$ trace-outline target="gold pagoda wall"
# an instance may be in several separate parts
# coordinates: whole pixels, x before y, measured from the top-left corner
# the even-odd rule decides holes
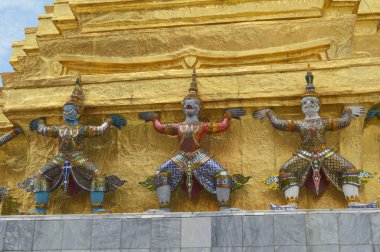
[[[322,117],[338,117],[345,104],[357,104],[369,108],[380,101],[380,60],[379,33],[380,7],[375,0],[367,0],[368,6],[359,0],[272,0],[268,1],[250,0],[173,0],[169,1],[93,0],[55,0],[54,4],[46,7],[46,14],[39,15],[39,27],[25,29],[26,40],[13,43],[13,54],[10,61],[16,72],[2,74],[4,84],[2,101],[4,117],[0,118],[3,133],[11,128],[10,122],[21,125],[27,132],[0,149],[0,163],[1,185],[10,189],[9,196],[2,205],[2,214],[16,214],[18,208],[27,209],[33,206],[33,195],[18,189],[16,185],[37,170],[57,153],[58,141],[29,132],[28,125],[30,121],[41,116],[46,117],[48,124],[62,124],[62,106],[70,95],[77,73],[81,71],[85,98],[85,109],[81,117],[81,123],[100,124],[105,114],[120,113],[128,119],[128,126],[120,132],[113,127],[106,136],[86,140],[86,154],[108,174],[115,174],[129,181],[122,188],[106,195],[106,206],[115,212],[139,212],[158,207],[156,195],[137,184],[151,174],[178,149],[177,139],[158,134],[150,123],[145,123],[137,118],[138,113],[144,111],[161,111],[163,121],[183,121],[180,102],[187,92],[193,68],[197,68],[200,94],[203,101],[202,120],[216,120],[222,117],[224,109],[230,107],[244,107],[248,113],[240,121],[234,120],[230,129],[225,133],[209,136],[204,141],[204,149],[233,173],[242,173],[253,177],[244,188],[233,193],[231,205],[245,210],[268,209],[269,202],[281,204],[283,200],[281,192],[268,190],[261,182],[267,177],[276,174],[281,166],[301,146],[297,133],[278,132],[266,121],[256,121],[251,118],[252,111],[265,107],[272,107],[282,118],[301,118],[299,99],[304,90],[305,82],[304,77],[309,65],[314,74],[317,91],[322,97]],[[360,168],[380,173],[380,121],[374,120],[368,124],[361,118],[353,121],[349,128],[328,134],[328,143]],[[86,192],[80,192],[71,199],[59,189],[50,196],[49,214],[90,213],[89,198]],[[322,196],[317,197],[302,189],[300,207],[308,209],[346,207],[343,195],[330,185]],[[216,199],[203,191],[199,199],[188,200],[186,194],[179,189],[173,195],[172,211],[202,211],[217,210]],[[378,175],[361,188],[362,202],[380,199],[380,183]]]

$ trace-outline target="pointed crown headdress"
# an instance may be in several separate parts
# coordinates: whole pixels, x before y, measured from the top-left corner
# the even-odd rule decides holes
[[[196,71],[194,68],[192,75],[192,81],[190,85],[189,91],[188,95],[182,100],[191,99],[196,99],[200,101],[201,101],[200,97],[198,95],[198,83],[197,78]]]
[[[75,86],[70,97],[70,100],[64,104],[67,105],[73,105],[77,107],[79,111],[82,107],[82,104],[84,96],[84,93],[82,87],[81,76],[79,73],[78,76],[76,80]]]
[[[305,90],[306,88],[306,92],[303,94],[302,99],[306,97],[315,97],[319,99],[321,97],[316,93],[314,83],[313,85],[314,76],[310,70],[309,70],[306,75],[305,77],[307,84]]]

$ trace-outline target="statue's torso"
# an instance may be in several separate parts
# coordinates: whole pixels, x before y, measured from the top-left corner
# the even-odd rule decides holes
[[[60,152],[64,153],[65,154],[71,154],[77,152],[82,151],[83,147],[82,145],[83,141],[83,126],[78,125],[80,126],[62,126],[59,130],[60,148]]]
[[[316,119],[312,120],[309,120],[297,121],[297,125],[298,131],[301,137],[302,147],[306,150],[313,153],[317,153],[322,151],[327,148],[326,147],[326,143],[325,136],[327,130],[326,127],[326,121],[323,119]]]
[[[178,125],[178,137],[180,144],[180,149],[185,152],[193,152],[201,148],[201,142],[206,132],[204,125],[201,121],[198,123],[192,124],[182,123]]]

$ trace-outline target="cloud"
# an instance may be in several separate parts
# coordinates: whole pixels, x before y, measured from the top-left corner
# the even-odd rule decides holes
[[[0,0],[0,11],[1,15],[0,22],[0,72],[10,72],[14,70],[9,63],[9,60],[12,53],[12,48],[11,46],[14,41],[19,41],[25,39],[24,29],[28,27],[36,27],[38,24],[38,15],[45,13],[44,6],[48,4],[52,4],[53,0]],[[0,84],[2,87],[1,78],[0,80]]]

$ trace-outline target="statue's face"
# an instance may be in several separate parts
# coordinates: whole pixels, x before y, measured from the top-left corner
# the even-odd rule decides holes
[[[196,115],[197,117],[200,111],[200,104],[199,100],[191,98],[189,99],[185,99],[182,104],[183,104],[183,110],[187,117],[188,116],[193,116]]]
[[[78,110],[76,106],[71,104],[67,104],[69,105],[65,105],[63,109],[63,117],[66,122],[70,122],[75,121],[78,119]]]
[[[302,112],[306,115],[310,116],[318,114],[319,110],[320,110],[319,99],[316,97],[306,97],[301,100]]]

